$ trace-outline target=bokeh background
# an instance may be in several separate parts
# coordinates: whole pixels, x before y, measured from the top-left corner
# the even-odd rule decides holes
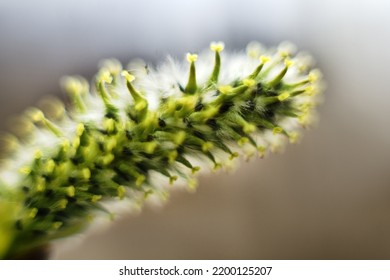
[[[245,163],[233,174],[220,173],[201,177],[199,187],[195,195],[184,191],[173,192],[169,202],[163,207],[146,206],[140,214],[130,214],[111,224],[110,228],[87,234],[81,243],[76,239],[54,247],[53,258],[64,259],[390,259],[390,88],[389,84],[390,46],[390,1],[292,0],[262,1],[236,0],[96,1],[0,0],[0,130],[7,130],[7,119],[34,104],[42,97],[51,94],[64,98],[58,83],[61,76],[78,73],[92,79],[100,59],[114,57],[125,63],[134,58],[141,57],[154,64],[171,54],[181,58],[186,51],[199,51],[209,46],[210,41],[223,40],[230,50],[243,49],[249,41],[258,40],[271,47],[285,40],[291,40],[301,49],[309,51],[315,56],[327,82],[326,99],[320,110],[321,119],[317,128],[307,132],[301,144],[288,146],[283,155],[275,155]]]

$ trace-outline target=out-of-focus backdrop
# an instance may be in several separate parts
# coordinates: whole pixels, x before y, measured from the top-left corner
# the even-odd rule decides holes
[[[64,98],[58,82],[62,75],[79,74],[92,79],[100,59],[115,57],[124,63],[139,56],[154,64],[169,54],[182,58],[186,51],[198,51],[208,47],[210,41],[223,40],[229,50],[243,49],[250,40],[258,40],[269,46],[275,45],[284,40],[290,40],[314,55],[327,81],[326,99],[320,110],[321,119],[317,128],[306,133],[301,144],[288,146],[284,154],[244,163],[234,174],[220,173],[201,177],[199,187],[195,195],[184,191],[174,192],[166,205],[160,208],[146,206],[140,214],[125,216],[106,229],[88,234],[81,243],[76,240],[55,247],[53,257],[61,259],[334,259],[390,259],[390,89],[389,85],[390,45],[390,1],[339,1],[280,0],[266,1],[232,0],[100,1],[0,0],[0,129],[5,131],[7,119],[34,104],[45,95],[52,94]]]

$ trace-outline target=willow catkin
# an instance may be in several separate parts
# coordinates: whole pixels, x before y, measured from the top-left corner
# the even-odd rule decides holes
[[[302,127],[306,127],[313,121],[322,88],[321,73],[310,65],[311,57],[301,54],[294,56],[292,45],[284,44],[275,49],[264,49],[259,43],[250,43],[246,52],[226,53],[223,43],[211,43],[210,50],[199,55],[188,53],[184,63],[169,59],[156,69],[137,63],[130,64],[129,69],[123,69],[117,60],[105,60],[91,88],[82,77],[65,77],[62,82],[73,104],[65,109],[60,102],[51,102],[51,117],[46,117],[41,110],[34,108],[27,110],[23,118],[29,134],[21,139],[10,136],[6,139],[14,149],[8,156],[0,171],[0,257],[8,257],[47,243],[54,239],[71,235],[82,230],[96,214],[112,211],[106,202],[123,200],[141,203],[149,196],[164,197],[166,190],[164,186],[180,180],[192,188],[196,185],[195,174],[200,170],[218,169],[227,165],[241,154],[248,158],[256,154],[262,157],[269,151],[279,150],[287,141],[295,142],[299,139]]]

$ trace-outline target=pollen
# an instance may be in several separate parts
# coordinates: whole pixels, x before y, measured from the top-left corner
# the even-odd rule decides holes
[[[111,118],[106,118],[103,122],[103,127],[106,131],[110,133],[114,131],[115,129],[115,120]]]
[[[174,135],[173,140],[173,141],[176,145],[180,145],[185,141],[186,135],[185,131],[179,131],[178,133]]]
[[[256,131],[256,126],[254,124],[246,123],[243,128],[243,131],[247,134],[251,133]]]
[[[284,62],[284,63],[286,67],[290,67],[295,63],[293,61],[289,59],[285,59]]]
[[[60,209],[64,209],[66,208],[68,204],[68,200],[66,199],[62,199],[58,201],[58,208]]]
[[[68,188],[67,186],[66,192],[69,197],[74,197],[75,195],[75,187],[73,186],[69,186]]]
[[[213,42],[210,44],[210,48],[212,51],[219,52],[223,51],[225,46],[223,42]]]
[[[33,121],[34,122],[39,122],[45,119],[43,112],[37,109],[36,109],[31,112],[31,118]]]
[[[168,153],[168,159],[169,163],[173,164],[171,163],[175,162],[176,159],[178,155],[178,152],[175,150],[174,150]]]
[[[274,127],[272,131],[274,135],[279,134],[283,132],[283,128],[276,126],[278,127]]]
[[[223,94],[227,94],[232,92],[233,91],[233,87],[229,85],[223,85],[225,86],[221,86],[217,89]]]
[[[239,146],[243,146],[250,141],[249,140],[247,137],[243,137],[238,140],[238,144]]]
[[[121,200],[125,197],[126,191],[126,190],[124,186],[119,186],[117,189],[117,194],[120,200],[121,198]]]
[[[136,186],[141,186],[144,182],[146,179],[147,178],[143,175],[139,175],[138,177],[137,175],[136,182]]]
[[[169,181],[170,185],[172,185],[178,178],[178,176],[174,175],[175,176],[170,176]]]
[[[308,78],[310,82],[310,83],[314,83],[320,79],[321,75],[321,73],[316,69],[314,70],[313,70],[309,73]]]
[[[264,64],[270,61],[271,59],[269,56],[261,55],[259,59],[260,59],[261,63]]]
[[[238,157],[239,157],[239,153],[238,152],[234,152],[229,156],[229,160],[232,160]]]
[[[290,97],[290,93],[289,92],[285,92],[281,94],[277,97],[279,101],[283,101],[289,98]]]
[[[191,170],[192,174],[194,174],[200,171],[201,168],[198,166],[194,166],[194,168],[193,166]]]
[[[28,216],[29,218],[34,219],[36,216],[38,212],[38,209],[36,208],[32,208],[29,213]]]
[[[128,71],[124,70],[121,72],[121,76],[125,78],[128,82],[131,82],[135,80],[135,76],[131,75]]]
[[[294,131],[294,132],[289,133],[288,137],[289,136],[290,143],[294,144],[298,142],[300,136],[299,133]]]
[[[196,54],[187,53],[187,57],[186,55],[187,61],[191,63],[196,62],[196,61],[198,57],[198,55]]]
[[[62,222],[58,221],[59,222],[55,222],[52,224],[52,228],[55,230],[57,230],[64,224]]]
[[[77,126],[76,130],[76,134],[79,136],[81,136],[83,133],[85,129],[85,127],[83,123],[79,123]]]
[[[210,151],[214,146],[215,145],[211,142],[205,142],[202,146],[202,151],[205,152]]]
[[[244,79],[243,82],[244,85],[248,87],[251,87],[255,85],[256,83],[257,82],[253,79]]]
[[[37,159],[37,160],[42,158],[42,151],[40,150],[36,150],[34,154],[34,158]]]
[[[21,168],[20,167],[19,172],[25,175],[29,175],[32,171],[30,167],[26,166]]]
[[[53,172],[56,165],[55,164],[54,160],[51,159],[47,161],[45,167],[45,171],[50,174],[51,173]]]
[[[99,80],[106,83],[109,84],[111,83],[113,79],[111,74],[108,70],[104,69],[101,73],[99,77],[101,79]]]
[[[89,168],[84,168],[81,170],[81,174],[82,178],[87,179],[89,179],[91,176],[91,172]]]
[[[91,201],[94,203],[95,203],[101,200],[102,199],[102,195],[94,195],[91,197]]]

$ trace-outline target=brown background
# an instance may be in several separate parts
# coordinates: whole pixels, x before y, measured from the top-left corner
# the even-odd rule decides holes
[[[390,99],[388,71],[390,62],[389,17],[390,4],[385,1],[329,1],[280,0],[276,1],[108,1],[44,1],[16,1],[0,1],[0,129],[6,129],[6,119],[38,101],[44,95],[55,94],[63,98],[58,85],[59,77],[69,74],[81,74],[91,79],[100,58],[117,57],[123,62],[139,56],[154,64],[170,53],[181,57],[187,51],[198,51],[206,47],[213,40],[224,40],[228,49],[241,49],[253,38],[272,46],[287,38],[314,54],[327,80],[326,100],[320,110],[321,120],[317,128],[306,133],[301,145],[289,145],[283,155],[272,155],[266,159],[245,163],[233,174],[220,173],[201,177],[198,191],[194,194],[183,191],[174,192],[166,205],[159,208],[148,206],[139,214],[128,215],[111,224],[109,228],[88,234],[81,243],[77,238],[58,245],[52,257],[62,259],[335,259],[390,259],[390,174],[389,170],[390,148],[389,111]]]

